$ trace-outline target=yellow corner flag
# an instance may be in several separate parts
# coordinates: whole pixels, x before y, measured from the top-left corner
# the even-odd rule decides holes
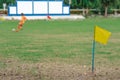
[[[95,41],[100,43],[106,45],[111,34],[112,33],[108,31],[97,26],[95,26],[95,35],[94,33],[95,36],[94,37]]]

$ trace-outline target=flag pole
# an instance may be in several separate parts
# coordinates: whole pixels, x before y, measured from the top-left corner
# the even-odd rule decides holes
[[[93,42],[92,55],[92,73],[94,73],[94,61],[95,49],[95,26],[94,29],[94,38]]]
[[[92,53],[92,73],[94,73],[94,59],[95,47],[95,40],[93,40],[93,44]]]

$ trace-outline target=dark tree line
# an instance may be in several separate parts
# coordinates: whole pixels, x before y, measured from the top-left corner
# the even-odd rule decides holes
[[[64,2],[64,4],[69,5],[70,5],[70,8],[73,9],[85,9],[86,11],[86,15],[88,13],[89,9],[93,9],[102,10],[104,11],[104,15],[107,16],[108,10],[108,9],[112,8],[110,9],[120,9],[120,0],[63,0]],[[6,3],[8,7],[9,4],[10,5],[14,5],[16,1],[17,0],[0,0],[0,8],[3,8],[3,3]],[[54,0],[56,1],[58,0]]]
[[[71,6],[71,9],[75,9],[78,8],[78,9],[83,9],[83,10],[85,9],[87,15],[89,11],[89,9],[96,9],[100,11],[104,11],[104,16],[107,16],[108,13],[108,9],[120,9],[120,0],[65,0],[65,1],[71,1],[70,7]],[[67,2],[66,2],[67,3]],[[68,3],[69,3],[69,2]]]

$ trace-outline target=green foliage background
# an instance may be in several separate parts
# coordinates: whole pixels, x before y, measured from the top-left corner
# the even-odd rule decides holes
[[[120,0],[71,0],[71,8],[75,8],[73,9],[78,8],[88,7],[91,8],[100,8],[103,3],[105,4],[109,4],[109,3],[113,5],[109,6],[115,8],[120,8]],[[0,0],[0,8],[4,7],[1,5],[4,3],[6,3],[8,5],[14,5],[15,4],[15,0]],[[70,4],[69,3],[70,0],[64,0],[65,5],[66,4]],[[113,4],[113,2],[114,2],[114,3]]]

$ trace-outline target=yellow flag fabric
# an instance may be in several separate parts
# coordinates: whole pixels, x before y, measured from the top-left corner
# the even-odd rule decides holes
[[[106,45],[111,34],[112,33],[108,31],[97,26],[95,28],[95,32],[94,36],[95,34],[94,38],[95,36],[95,41],[100,43]]]

